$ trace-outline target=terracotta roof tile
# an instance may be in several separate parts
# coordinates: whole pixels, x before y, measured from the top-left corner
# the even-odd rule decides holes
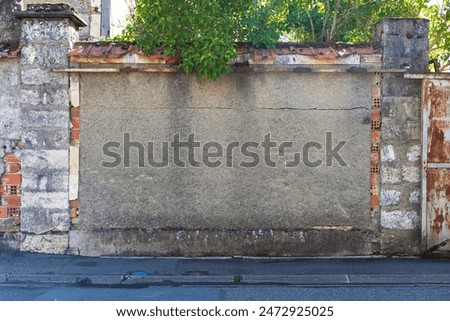
[[[256,49],[245,43],[238,43],[236,49],[239,55],[251,54],[251,58],[258,63],[273,63],[277,60],[277,56],[294,55],[310,56],[314,59],[321,60],[334,60],[353,55],[370,55],[378,53],[371,45],[360,45],[305,43],[284,43],[278,44],[276,49]],[[154,52],[146,55],[143,50],[138,48],[131,44],[124,43],[101,42],[97,43],[81,42],[76,44],[75,48],[67,56],[88,59],[113,59],[119,62],[126,54],[132,54],[141,57],[142,62],[174,64],[179,62],[180,56],[176,55],[172,57],[164,57],[162,48],[156,48]]]

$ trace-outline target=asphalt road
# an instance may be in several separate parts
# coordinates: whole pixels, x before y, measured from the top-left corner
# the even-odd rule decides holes
[[[450,301],[450,259],[393,258],[320,258],[316,259],[300,258],[281,259],[261,258],[94,258],[71,256],[64,256],[11,252],[0,252],[0,301],[7,301],[174,301],[232,301],[236,300],[251,301],[343,301],[347,300],[368,301],[384,300],[395,301],[410,300],[431,301]]]
[[[5,301],[130,301],[269,301],[389,301],[450,301],[450,285],[439,285],[365,286],[309,287],[287,286],[155,286],[134,289],[116,288],[88,288],[52,285],[35,287],[25,286],[0,286],[0,300]]]

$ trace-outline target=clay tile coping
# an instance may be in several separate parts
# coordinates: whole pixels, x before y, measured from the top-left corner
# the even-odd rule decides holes
[[[368,55],[378,53],[372,45],[362,44],[336,44],[314,43],[278,43],[276,48],[272,50],[262,49],[257,49],[246,43],[236,43],[236,49],[239,54],[245,54],[252,53],[253,55],[266,54],[273,60],[275,56],[290,55],[299,55],[312,56],[316,59],[330,59],[330,60],[357,54],[362,55]],[[98,42],[78,42],[72,51],[68,53],[68,57],[89,58],[100,58],[109,59],[120,58],[128,54],[134,54],[151,57],[151,58],[164,60],[163,55],[162,48],[158,48],[152,53],[145,55],[143,51],[130,43]],[[177,63],[179,56],[165,58],[167,63]]]

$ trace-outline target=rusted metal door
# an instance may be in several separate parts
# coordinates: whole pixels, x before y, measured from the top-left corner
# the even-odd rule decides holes
[[[426,76],[423,82],[423,146],[422,197],[422,245],[424,252],[450,252],[450,79],[449,75]]]

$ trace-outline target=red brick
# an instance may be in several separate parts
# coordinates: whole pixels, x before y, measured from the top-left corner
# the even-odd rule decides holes
[[[8,218],[8,210],[6,206],[0,206],[0,219]]]
[[[70,200],[70,208],[78,208],[79,206],[79,201],[78,199],[76,200]]]
[[[372,89],[372,96],[375,98],[377,98],[381,97],[381,87],[379,86],[373,86]]]
[[[165,58],[166,65],[167,64],[175,64],[179,62],[181,57],[180,54],[176,54],[175,56],[169,56]]]
[[[22,203],[21,202],[21,196],[3,196],[3,204],[9,207],[20,207]]]
[[[20,164],[14,163],[9,163],[7,167],[7,172],[10,173],[19,173],[21,169],[21,168]]]
[[[255,62],[274,62],[276,59],[277,55],[276,55],[274,50],[258,49],[254,49],[252,53],[252,57]]]
[[[70,211],[70,218],[74,218],[78,217],[78,209],[76,208],[71,208]]]
[[[73,128],[78,129],[80,128],[80,119],[77,117],[73,117],[72,116],[71,121]]]
[[[80,138],[80,129],[78,128],[73,128],[71,131],[70,135],[70,139],[73,140],[79,140]]]
[[[70,108],[70,115],[71,119],[73,117],[80,117],[80,108],[78,107],[74,107]]]
[[[371,186],[377,186],[378,184],[378,175],[376,175],[372,174],[371,177]]]
[[[375,120],[377,120],[381,118],[381,110],[377,109],[372,109],[374,110],[371,110],[372,119]]]
[[[378,164],[379,162],[379,153],[371,153],[371,160],[372,164]]]
[[[371,208],[375,208],[375,207],[379,206],[380,202],[379,197],[374,195],[371,198]]]
[[[4,161],[7,163],[19,163],[20,165],[21,161],[21,160],[13,154],[11,153],[9,153],[4,157]]]
[[[8,217],[19,217],[20,215],[20,207],[8,206]]]
[[[5,173],[7,174],[3,174],[1,178],[2,184],[3,186],[4,184],[11,185],[20,185],[22,181],[22,179],[21,174],[13,173]]]
[[[372,138],[372,142],[376,142],[380,140],[381,136],[381,132],[378,130],[373,130],[371,134]]]

